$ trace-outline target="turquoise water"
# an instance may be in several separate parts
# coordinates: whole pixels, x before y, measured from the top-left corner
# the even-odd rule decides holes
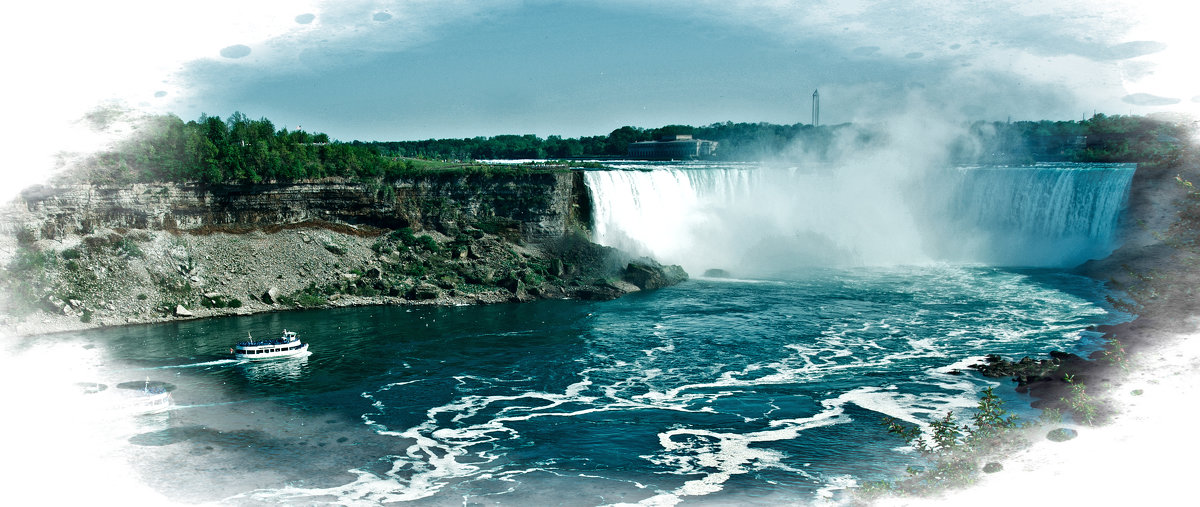
[[[495,503],[510,505],[708,504],[809,503],[836,496],[850,483],[898,475],[917,458],[879,424],[884,415],[917,422],[972,407],[982,387],[1011,384],[982,378],[963,367],[988,352],[1017,357],[1057,350],[1085,352],[1091,339],[1085,327],[1112,319],[1096,281],[1051,271],[934,265],[918,267],[807,269],[769,280],[694,279],[681,285],[606,302],[557,301],[474,307],[373,307],[280,313],[111,329],[24,339],[14,352],[17,359],[49,346],[88,352],[87,367],[74,372],[72,382],[166,381],[172,388],[176,408],[106,435],[143,483],[177,501],[240,504],[372,504],[404,500],[420,505]],[[258,363],[230,361],[227,348],[248,334],[265,338],[287,328],[311,344],[311,356]],[[1000,390],[1016,410],[1029,403],[1006,387]]]

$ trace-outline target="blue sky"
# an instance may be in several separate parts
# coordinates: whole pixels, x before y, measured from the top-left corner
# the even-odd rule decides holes
[[[603,134],[623,125],[653,127],[674,123],[699,125],[727,121],[810,123],[811,90],[822,89],[822,122],[868,121],[913,109],[966,119],[1074,119],[1093,112],[1144,113],[1171,107],[1141,105],[1124,81],[1169,45],[1155,40],[1132,40],[1122,12],[1066,4],[1058,11],[1001,2],[963,10],[948,3],[878,2],[854,6],[847,2],[745,2],[732,6],[719,2],[575,2],[371,3],[278,12],[298,25],[292,36],[237,44],[237,59],[219,55],[185,63],[183,97],[164,96],[159,102],[188,119],[203,113],[226,115],[234,110],[275,120],[278,125],[324,131],[339,139],[388,140],[526,133],[573,136]],[[1141,91],[1141,102],[1171,106],[1194,101],[1174,90]]]
[[[8,92],[8,112],[25,120],[7,133],[29,147],[31,166],[42,168],[55,152],[81,150],[127,132],[118,121],[101,133],[79,118],[98,107],[148,113],[171,112],[189,121],[204,113],[225,117],[234,111],[273,120],[277,126],[325,132],[340,140],[395,140],[516,134],[603,135],[618,127],[735,122],[809,123],[811,91],[821,89],[821,123],[873,121],[905,114],[935,115],[951,120],[1078,119],[1096,112],[1115,114],[1200,111],[1200,87],[1192,57],[1200,51],[1188,6],[1172,1],[995,0],[988,2],[819,0],[570,1],[505,0],[295,1],[212,1],[179,6],[136,0],[97,5],[85,2],[19,5],[1,22],[14,89]],[[77,132],[67,144],[61,136],[32,135],[45,132]]]
[[[964,119],[1073,119],[1099,111],[1111,114],[1144,113],[1193,105],[1200,91],[1131,87],[1132,78],[1161,66],[1151,58],[1171,47],[1167,42],[1139,38],[1134,15],[1148,9],[1089,2],[992,2],[976,5],[941,2],[528,2],[318,4],[311,10],[280,11],[279,17],[292,17],[298,28],[293,36],[245,42],[246,56],[201,59],[185,64],[186,97],[161,100],[186,119],[204,112],[224,115],[234,110],[274,119],[278,125],[326,131],[338,139],[384,140],[527,133],[571,136],[603,134],[623,125],[706,124],[725,121],[810,122],[810,92],[821,88],[823,123],[873,120],[903,112],[929,112]]]

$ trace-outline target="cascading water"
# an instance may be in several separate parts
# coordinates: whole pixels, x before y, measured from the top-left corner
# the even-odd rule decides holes
[[[695,275],[713,267],[751,276],[780,274],[804,266],[870,266],[940,262],[979,263],[1010,266],[1066,267],[1109,254],[1113,248],[1120,214],[1124,208],[1135,166],[1131,164],[1041,164],[1023,167],[968,167],[912,175],[874,171],[777,169],[755,165],[700,166],[688,165],[659,165],[647,170],[590,171],[586,177],[593,201],[594,236],[598,242],[665,262],[680,264]]]
[[[1107,256],[1114,249],[1121,214],[1126,204],[1136,164],[1040,164],[1026,167],[960,167],[952,173],[949,198],[941,214],[930,222],[949,229],[956,241],[942,241],[934,246],[940,258],[957,261],[968,261],[999,265],[1070,267],[1088,260]]]

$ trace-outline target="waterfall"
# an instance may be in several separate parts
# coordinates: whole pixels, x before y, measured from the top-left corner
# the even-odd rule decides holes
[[[1028,266],[1073,266],[1088,260],[1107,256],[1115,246],[1121,214],[1126,206],[1135,164],[1065,164],[1059,163],[1017,167],[968,167],[955,169],[950,176],[950,198],[944,202],[940,217],[929,220],[958,236],[957,241],[942,241],[933,245],[939,256],[950,260],[983,262],[990,264]]]
[[[753,164],[712,166],[656,165],[647,170],[610,170],[586,172],[586,181],[592,196],[594,238],[599,243],[682,266],[695,276],[712,267],[747,276],[772,275],[808,266],[865,266],[946,262],[1022,266],[1065,267],[1107,255],[1113,249],[1120,215],[1125,207],[1134,164],[1044,164],[1022,167],[970,167],[912,173],[881,168],[835,169],[774,168]]]

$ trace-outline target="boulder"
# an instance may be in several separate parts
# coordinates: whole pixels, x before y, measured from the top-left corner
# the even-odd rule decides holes
[[[511,273],[495,283],[497,286],[505,289],[514,294],[519,294],[525,290],[525,283]]]
[[[409,299],[424,300],[435,299],[441,295],[441,289],[432,284],[422,282],[413,287],[408,293]]]
[[[727,278],[730,276],[729,272],[723,269],[715,268],[707,269],[702,276],[710,278]]]
[[[195,315],[182,305],[177,305],[174,311],[174,315],[178,317],[190,317]]]
[[[1049,440],[1056,442],[1064,442],[1073,439],[1078,435],[1078,431],[1068,428],[1057,428],[1047,433],[1046,438]]]
[[[680,266],[664,266],[652,261],[632,261],[625,268],[622,279],[642,290],[654,289],[669,286],[687,280],[688,275]]]
[[[991,474],[991,473],[995,473],[1003,470],[1003,466],[997,462],[990,462],[985,464],[983,468],[983,472]]]
[[[279,289],[275,287],[271,287],[266,291],[262,294],[261,299],[264,303],[269,304],[278,304]]]
[[[72,311],[68,304],[60,298],[52,294],[45,297],[45,302],[48,309],[55,313],[66,315],[70,315]]]

